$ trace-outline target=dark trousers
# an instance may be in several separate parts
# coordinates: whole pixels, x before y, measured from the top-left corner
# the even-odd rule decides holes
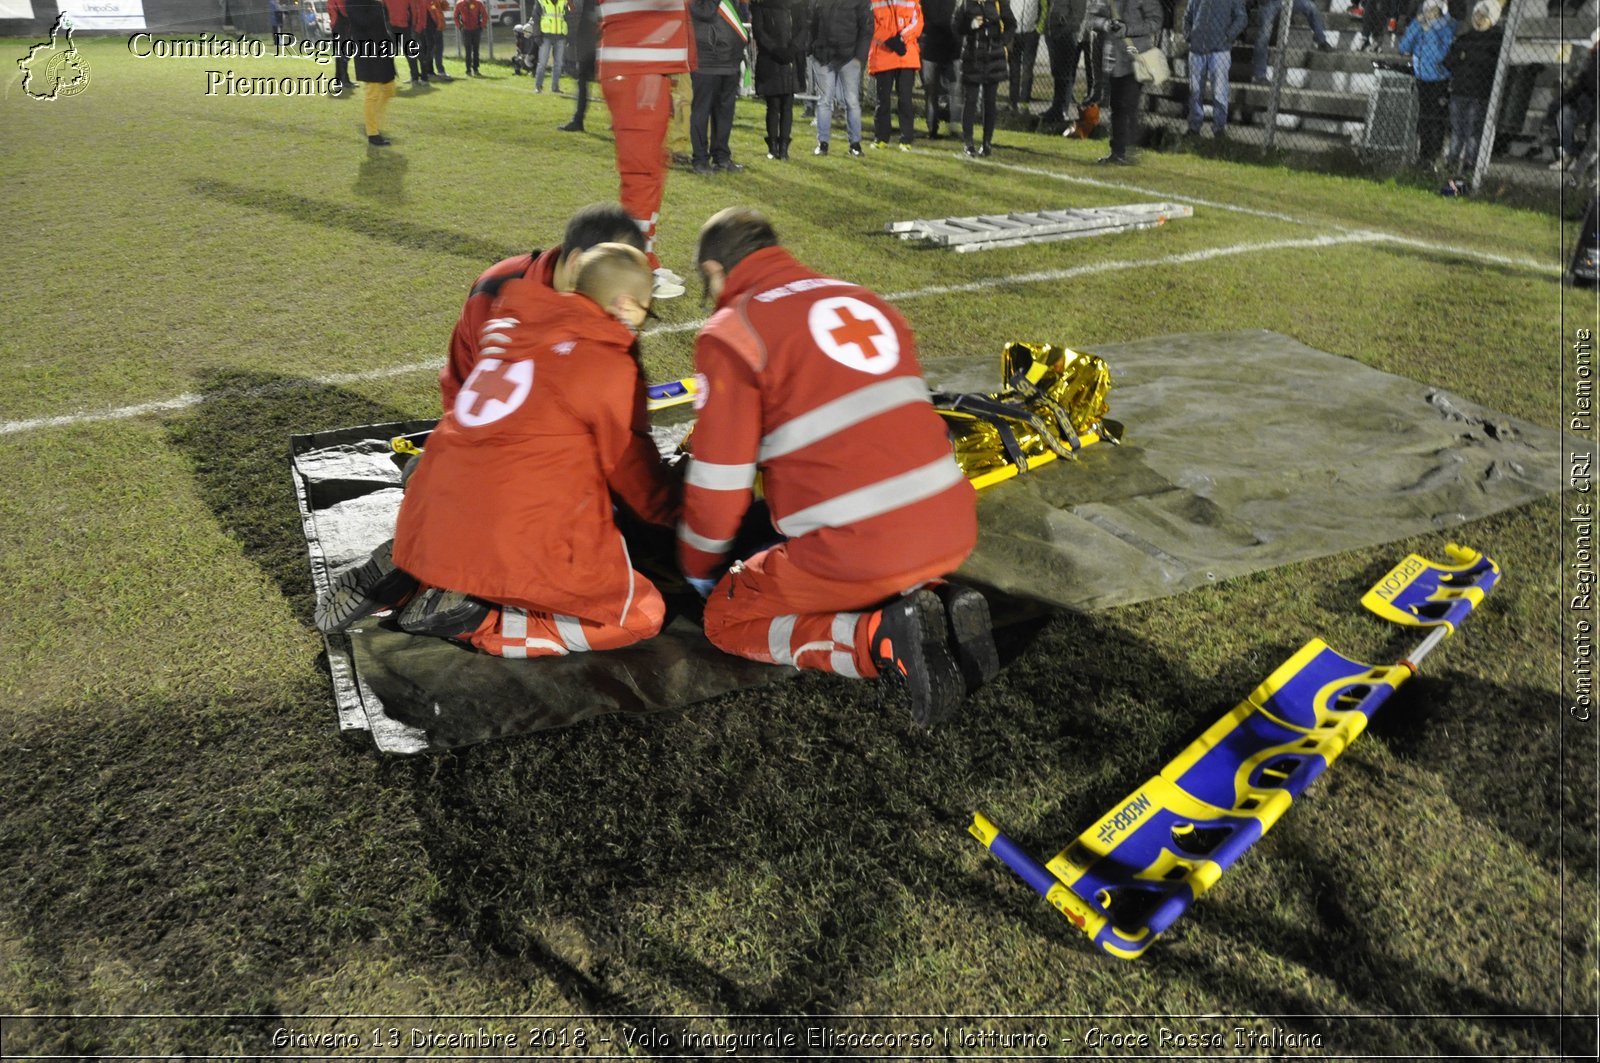
[[[982,113],[983,145],[991,145],[996,119],[998,82],[987,82],[979,84],[963,83],[964,97],[962,120],[962,132],[964,144],[970,148],[973,144],[973,129],[975,113],[981,106]]]
[[[1036,32],[1017,32],[1008,56],[1010,102],[1014,108],[1022,106],[1031,100],[1033,88],[1034,70],[1040,34]]]
[[[420,70],[420,79],[428,80],[431,73],[431,52],[427,35],[427,31],[424,29],[411,32],[411,37],[415,44],[417,56],[416,65]]]
[[[441,75],[445,74],[442,57],[444,49],[443,30],[431,25],[425,32],[425,36],[433,72]]]
[[[1417,80],[1419,162],[1426,164],[1432,163],[1437,157],[1444,143],[1448,128],[1449,80],[1431,81]]]
[[[349,75],[350,55],[354,42],[340,33],[333,33],[333,38],[335,53],[335,80],[343,84],[353,84]]]
[[[1138,111],[1143,87],[1132,73],[1122,76],[1113,76],[1108,79],[1111,114],[1110,154],[1119,157],[1129,157],[1129,152],[1139,139],[1139,124]]]
[[[739,81],[738,73],[718,74],[704,74],[697,72],[691,74],[692,96],[690,118],[690,138],[694,164],[708,163],[724,164],[731,161],[729,142]]]
[[[765,115],[766,133],[766,140],[770,154],[777,159],[786,158],[791,139],[793,114],[792,109],[794,97],[792,93],[765,97],[766,111]]]
[[[892,90],[898,94],[898,113],[900,142],[904,144],[911,143],[914,130],[914,101],[912,97],[917,72],[915,68],[908,67],[892,70],[882,71],[874,75],[877,99],[874,120],[874,139],[880,142],[888,142],[893,132],[892,126],[890,94]]]
[[[921,76],[925,105],[925,115],[929,136],[937,136],[941,122],[952,122],[952,112],[958,98],[956,91],[956,65],[955,61],[935,62],[924,59],[921,65]]]
[[[425,68],[419,69],[419,57],[421,53],[421,41],[408,30],[398,30],[396,34],[396,43],[398,54],[403,55],[408,63],[410,80],[416,81],[420,75],[425,76],[426,72]]]
[[[575,111],[572,121],[577,127],[583,125],[589,98],[589,82],[594,78],[595,64],[593,49],[588,49],[588,55],[580,54],[577,64],[577,78]]]
[[[1046,116],[1065,122],[1067,104],[1070,99],[1076,77],[1081,48],[1078,38],[1070,35],[1046,35],[1045,40],[1053,83],[1052,103]]]
[[[480,49],[482,34],[482,28],[473,30],[462,30],[462,36],[465,53],[465,61],[467,72],[471,74],[479,72],[480,60]]]

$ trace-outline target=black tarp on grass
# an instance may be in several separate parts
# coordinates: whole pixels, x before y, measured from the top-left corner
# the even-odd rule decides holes
[[[1273,332],[1253,331],[1169,336],[1095,348],[1112,368],[1111,416],[1127,425],[1123,446],[1101,444],[980,493],[978,548],[959,574],[964,580],[1014,598],[1060,608],[1097,609],[1170,595],[1227,578],[1454,526],[1559,490],[1563,466],[1560,434],[1475,406],[1447,392],[1323,353]],[[343,731],[369,731],[380,750],[401,753],[451,747],[559,726],[606,713],[663,711],[794,673],[730,657],[710,646],[691,617],[693,602],[682,603],[658,639],[622,651],[507,662],[440,640],[410,637],[376,622],[327,641]],[[387,444],[391,435],[428,429],[433,422],[411,422],[294,436],[292,461],[316,587],[390,536],[399,500],[399,465]],[[993,390],[999,357],[993,362],[930,363],[929,379],[943,390]]]

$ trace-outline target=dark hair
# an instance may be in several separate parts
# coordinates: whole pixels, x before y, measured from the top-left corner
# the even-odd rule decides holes
[[[608,242],[623,243],[642,251],[646,250],[645,236],[637,224],[617,203],[597,203],[582,208],[573,215],[566,226],[560,258],[564,260],[576,251],[581,251]]]
[[[746,207],[730,207],[718,212],[709,219],[700,230],[696,255],[696,267],[708,261],[716,261],[729,272],[750,253],[780,244],[778,236],[769,220],[757,209]]]

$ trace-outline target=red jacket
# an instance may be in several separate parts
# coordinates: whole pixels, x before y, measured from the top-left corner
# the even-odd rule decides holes
[[[596,57],[600,79],[637,74],[670,74],[692,70],[693,42],[686,0],[599,0],[600,36]]]
[[[430,0],[409,0],[410,12],[409,26],[416,33],[421,34],[429,25],[429,12]]]
[[[411,0],[383,0],[391,28],[398,30],[403,30],[411,27]]]
[[[874,20],[873,41],[869,52],[867,69],[869,74],[904,68],[920,70],[921,61],[919,40],[925,26],[919,0],[872,0],[871,6]],[[885,47],[883,43],[893,37],[898,32],[906,47],[906,55],[901,55]]]
[[[758,469],[775,528],[786,536],[794,566],[818,576],[848,581],[887,578],[952,558],[952,570],[976,543],[975,492],[955,462],[943,421],[931,406],[909,326],[895,310],[864,287],[812,273],[779,247],[753,252],[730,272],[716,312],[696,339],[695,358],[704,401],[694,432],[679,537],[679,564],[688,575],[702,579],[718,571],[749,503]]]
[[[450,8],[447,0],[430,0],[428,7],[429,14],[433,28],[442,31],[445,25],[445,11]]]
[[[431,436],[401,503],[393,555],[397,564],[424,582],[535,611],[569,615],[602,623],[620,623],[640,582],[613,518],[613,497],[647,522],[670,525],[678,514],[672,483],[649,432],[633,334],[584,296],[560,293],[527,278],[507,282],[485,326],[485,348],[501,347],[504,353],[483,358]]]
[[[448,411],[453,405],[460,388],[477,364],[484,323],[503,286],[511,279],[527,276],[553,289],[553,271],[562,248],[558,246],[535,257],[531,254],[515,256],[495,263],[475,281],[452,334],[448,359],[441,371],[439,380],[443,410]]]
[[[484,28],[487,23],[487,9],[482,0],[458,0],[454,8],[455,21],[458,28],[465,30],[475,30]]]

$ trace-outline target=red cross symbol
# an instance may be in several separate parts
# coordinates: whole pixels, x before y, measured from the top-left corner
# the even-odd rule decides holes
[[[488,401],[495,400],[504,403],[514,396],[518,388],[517,383],[508,377],[515,362],[502,362],[492,368],[479,367],[472,377],[470,393],[473,397],[466,412],[469,417],[475,418],[481,415],[484,406]]]
[[[864,357],[870,359],[878,355],[877,346],[871,341],[881,333],[877,323],[869,319],[860,319],[853,316],[847,308],[841,307],[837,310],[840,324],[829,333],[831,339],[838,345],[854,344],[860,349]]]

